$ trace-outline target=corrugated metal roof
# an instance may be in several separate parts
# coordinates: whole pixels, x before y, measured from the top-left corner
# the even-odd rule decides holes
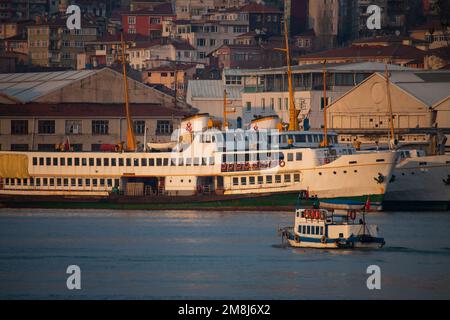
[[[391,72],[390,77],[390,81],[411,95],[423,102],[430,107],[439,102],[450,95],[450,72],[442,72],[416,71],[412,72]],[[381,72],[380,74],[384,76]]]
[[[80,71],[63,71],[53,72],[31,73],[18,73],[0,74],[0,93],[1,93],[14,98],[24,103],[32,101],[37,98],[70,84],[71,83],[90,76],[98,72],[98,70],[82,70]]]
[[[202,98],[219,99],[223,99],[224,95],[224,90],[227,89],[227,99],[241,99],[241,87],[229,86],[224,85],[223,80],[189,80],[188,85],[188,93],[191,99],[194,98]]]

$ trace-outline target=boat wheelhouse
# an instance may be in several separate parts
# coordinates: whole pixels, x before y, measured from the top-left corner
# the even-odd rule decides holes
[[[363,248],[382,248],[385,244],[384,238],[378,236],[378,226],[366,224],[364,213],[360,219],[356,210],[338,210],[316,209],[296,209],[294,227],[279,228],[279,232],[284,242],[285,239],[292,247],[305,248],[340,249]]]

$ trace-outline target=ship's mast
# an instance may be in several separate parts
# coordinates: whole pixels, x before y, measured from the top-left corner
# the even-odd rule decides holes
[[[393,113],[391,100],[390,87],[390,79],[389,81],[390,76],[388,70],[387,61],[385,64],[385,68],[386,88],[387,100],[389,112],[390,135],[390,141],[388,141],[390,150],[394,145],[395,137],[394,126]]]
[[[324,121],[324,128],[323,126],[324,132],[324,136],[322,144],[323,148],[328,146],[327,127],[327,109],[328,105],[327,100],[327,76],[326,61],[325,59],[323,66],[323,101],[324,109],[323,107]]]
[[[294,95],[292,77],[291,61],[289,45],[289,39],[287,27],[286,19],[284,19],[284,30],[285,44],[285,48],[275,48],[280,51],[285,52],[286,56],[287,68],[288,86],[289,92],[289,124],[288,131],[295,131],[299,130],[298,117],[299,111],[295,110]]]
[[[227,92],[228,91],[224,90],[223,107],[223,128],[224,132],[226,130],[228,126],[227,119]]]
[[[121,31],[121,36],[122,60],[121,58],[123,72],[124,90],[125,103],[125,107],[127,122],[127,142],[126,151],[136,151],[136,140],[135,138],[133,122],[131,118],[129,103],[128,88],[128,84],[126,70],[125,48],[125,44],[123,34]]]

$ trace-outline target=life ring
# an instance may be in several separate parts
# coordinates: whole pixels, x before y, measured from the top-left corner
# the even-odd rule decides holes
[[[279,160],[279,166],[281,167],[285,167],[285,161],[283,160]]]
[[[352,219],[350,220],[355,220],[356,218],[356,211],[354,210],[352,210],[348,212],[348,218]]]
[[[256,125],[252,128],[256,131],[258,131],[258,126]]]
[[[188,122],[186,126],[186,130],[190,132],[192,132],[192,126],[191,122]]]

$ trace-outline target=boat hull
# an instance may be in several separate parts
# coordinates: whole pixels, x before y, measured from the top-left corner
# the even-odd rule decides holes
[[[373,249],[382,248],[385,244],[384,238],[374,237],[367,237],[363,238],[357,237],[353,237],[346,239],[324,239],[324,240],[312,238],[306,238],[295,236],[291,232],[287,237],[288,242],[291,247],[300,248],[330,249]]]

